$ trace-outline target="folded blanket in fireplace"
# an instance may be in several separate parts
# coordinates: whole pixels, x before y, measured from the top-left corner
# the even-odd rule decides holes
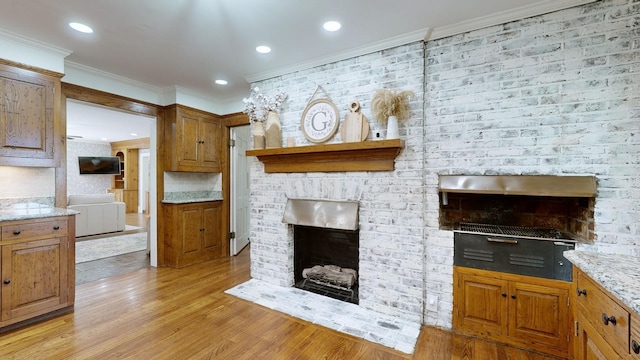
[[[353,287],[357,279],[357,270],[346,268],[341,268],[335,265],[324,265],[326,266],[317,265],[310,268],[304,269],[302,273],[303,278],[314,280],[344,287],[349,289]]]

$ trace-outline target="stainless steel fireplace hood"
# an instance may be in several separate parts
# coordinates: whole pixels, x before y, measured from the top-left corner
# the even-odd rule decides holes
[[[298,199],[288,199],[286,205],[282,222],[288,224],[347,230],[357,230],[359,222],[358,211],[359,206],[357,201],[342,201],[320,200]]]
[[[477,176],[463,175],[443,175],[439,177],[439,190],[444,193],[463,193],[541,196],[578,197],[595,197],[597,190],[595,177],[591,176],[562,176],[540,175],[515,175],[511,176],[501,175],[496,176],[482,175]]]

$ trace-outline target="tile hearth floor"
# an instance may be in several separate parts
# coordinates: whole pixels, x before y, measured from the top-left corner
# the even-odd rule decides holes
[[[357,305],[330,298],[292,287],[288,288],[272,285],[256,279],[252,279],[224,292],[283,313],[323,326],[392,348],[408,354],[413,353],[421,327],[419,323],[404,320],[365,309]]]

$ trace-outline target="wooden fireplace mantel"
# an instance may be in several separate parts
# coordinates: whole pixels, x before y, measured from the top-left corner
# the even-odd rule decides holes
[[[393,171],[395,167],[395,159],[404,146],[404,141],[400,139],[382,140],[358,142],[276,148],[247,150],[246,156],[256,156],[264,165],[265,173],[325,172],[374,171]]]

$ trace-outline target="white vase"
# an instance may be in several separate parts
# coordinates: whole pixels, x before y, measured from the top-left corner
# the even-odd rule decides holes
[[[396,116],[389,116],[387,122],[387,130],[386,139],[399,139],[398,121]]]

